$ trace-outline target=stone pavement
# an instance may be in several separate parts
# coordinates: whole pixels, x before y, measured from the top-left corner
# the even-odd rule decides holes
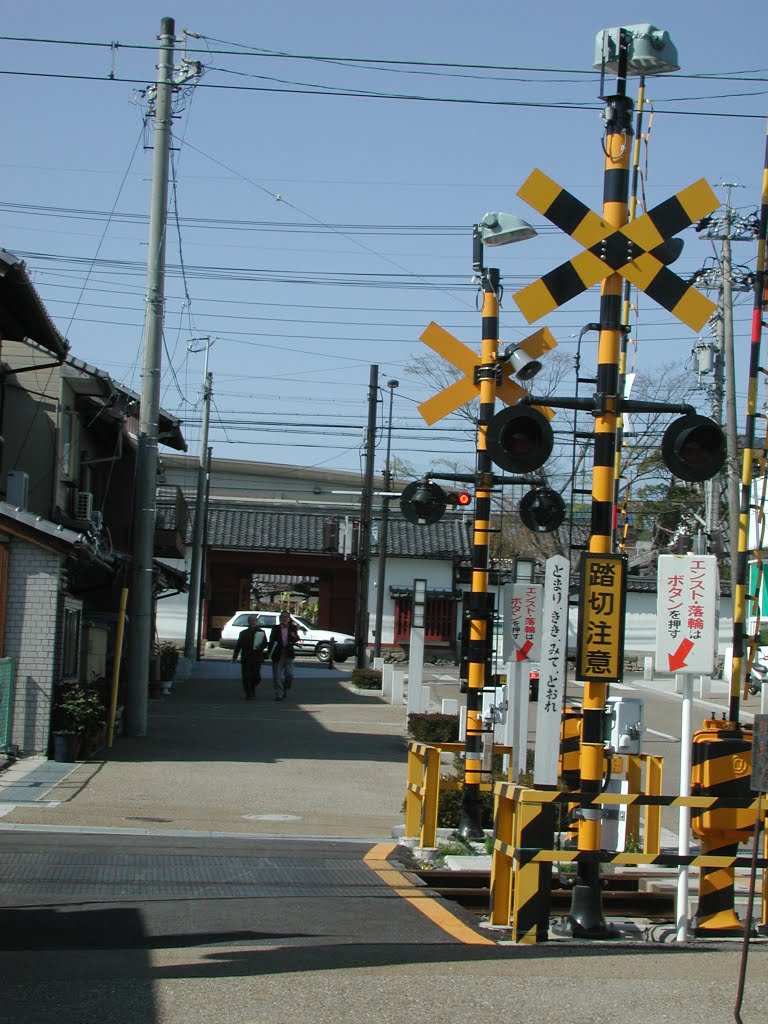
[[[226,658],[209,657],[196,664],[191,679],[175,684],[171,696],[149,703],[147,736],[139,738],[116,737],[112,748],[96,754],[89,762],[66,766],[38,759],[23,760],[0,775],[0,826],[33,825],[78,828],[129,828],[143,831],[184,830],[199,833],[307,835],[378,840],[391,838],[392,828],[402,822],[406,755],[405,708],[390,707],[368,691],[353,692],[348,682],[352,668],[325,669],[313,660],[298,660],[294,687],[288,700],[274,703],[269,670],[253,701],[243,701],[239,667]]]

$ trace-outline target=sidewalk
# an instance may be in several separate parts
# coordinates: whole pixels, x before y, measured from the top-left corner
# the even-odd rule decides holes
[[[349,687],[350,668],[327,670],[312,661],[298,660],[292,697],[281,703],[274,703],[269,670],[253,701],[243,701],[239,665],[213,656],[195,664],[191,679],[175,684],[171,696],[149,703],[147,736],[139,738],[116,737],[112,749],[99,752],[90,762],[66,765],[35,758],[0,773],[0,828],[30,825],[76,829],[129,829],[140,832],[189,831],[198,834],[269,834],[389,840],[394,827],[402,823],[406,775],[406,709],[384,704],[379,696]]]

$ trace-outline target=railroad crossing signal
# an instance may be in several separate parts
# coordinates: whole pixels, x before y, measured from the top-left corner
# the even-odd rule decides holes
[[[479,363],[479,355],[433,321],[427,327],[419,339],[465,374],[465,376],[418,406],[418,410],[427,424],[431,425],[479,395],[479,384],[475,382],[475,370]],[[557,343],[548,328],[542,328],[526,338],[517,348],[535,360],[555,348]],[[501,370],[501,380],[496,389],[496,394],[502,401],[511,406],[518,402],[528,392],[511,378],[515,371],[511,363],[504,363]],[[550,420],[554,415],[553,411],[547,407],[536,407]]]
[[[719,200],[705,180],[701,179],[624,226],[615,228],[541,171],[536,168],[517,192],[527,203],[585,247],[581,253],[516,293],[514,299],[529,324],[617,272],[695,331],[699,331],[716,311],[716,305],[664,265],[665,253],[658,251],[676,234],[719,207]]]

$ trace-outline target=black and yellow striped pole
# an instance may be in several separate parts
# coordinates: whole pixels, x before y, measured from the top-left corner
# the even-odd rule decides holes
[[[479,235],[479,228],[475,227],[475,266],[480,275],[483,296],[481,358],[476,372],[480,404],[477,424],[476,465],[471,588],[469,607],[470,623],[463,623],[463,628],[469,630],[464,773],[460,822],[456,833],[464,840],[482,840],[486,837],[481,824],[480,787],[483,778],[482,747],[483,727],[481,697],[490,656],[493,611],[488,590],[488,578],[492,475],[492,464],[487,445],[487,428],[493,418],[496,396],[500,275],[498,269],[482,267],[482,245]]]
[[[589,553],[612,554],[613,538],[614,483],[616,453],[620,347],[622,334],[622,277],[616,272],[604,279],[601,290],[599,339],[597,359],[591,523]],[[603,220],[616,229],[626,224],[629,178],[632,102],[626,94],[627,50],[626,32],[622,28],[620,35],[617,94],[606,99],[606,118]],[[582,794],[588,798],[600,793],[604,768],[604,722],[608,684],[600,681],[586,681],[584,685],[583,716],[580,755],[580,782]],[[575,932],[593,937],[609,933],[602,911],[599,862],[588,860],[580,863],[569,921]],[[579,822],[578,848],[585,853],[601,849],[600,811],[583,808]]]
[[[735,724],[739,722],[740,704],[740,688],[744,679],[744,652],[746,589],[748,577],[749,535],[749,521],[752,502],[752,473],[756,427],[761,338],[764,311],[768,306],[767,254],[766,249],[768,234],[768,138],[767,134],[764,162],[758,236],[758,249],[755,278],[746,419],[744,441],[738,537],[738,554],[735,563],[735,575],[733,591],[733,652],[729,712],[730,721]]]

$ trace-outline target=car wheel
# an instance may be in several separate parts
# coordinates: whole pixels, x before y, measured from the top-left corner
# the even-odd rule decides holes
[[[330,645],[327,643],[321,643],[316,647],[315,653],[318,660],[322,663],[328,663],[330,659]]]

